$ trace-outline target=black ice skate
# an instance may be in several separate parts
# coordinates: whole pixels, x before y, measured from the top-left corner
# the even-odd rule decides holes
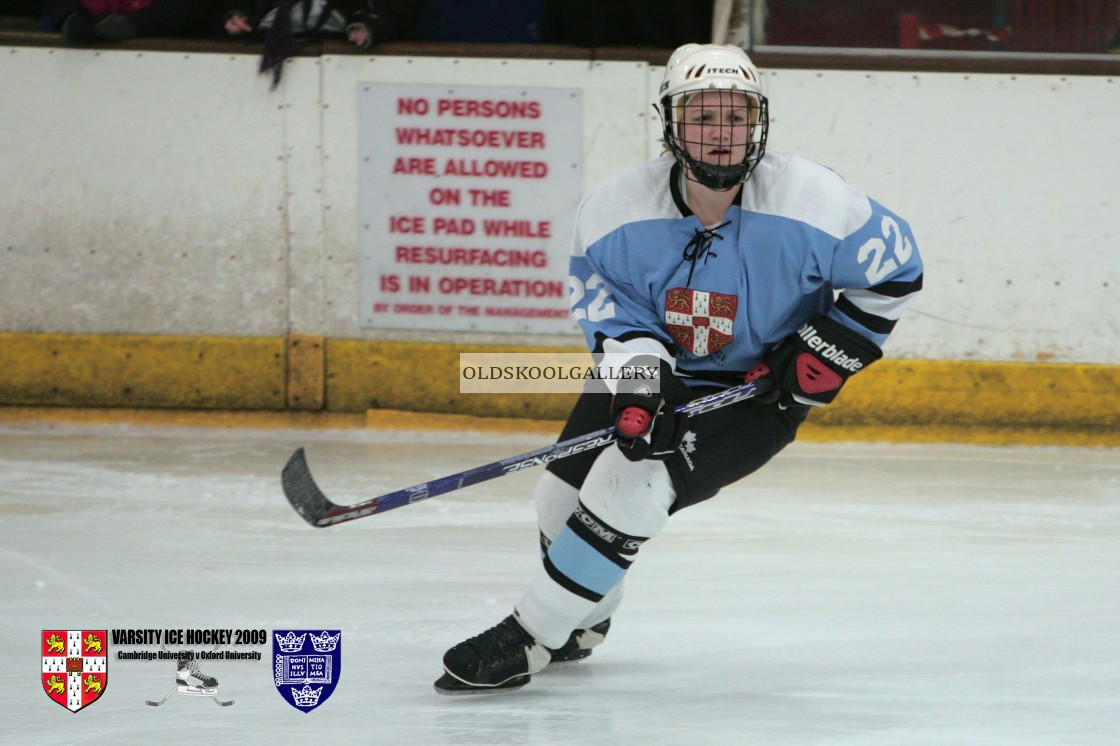
[[[558,649],[549,649],[551,656],[551,663],[560,663],[580,660],[589,656],[593,648],[604,641],[610,627],[610,618],[589,628],[574,630],[565,644]]]
[[[193,660],[180,660],[177,667],[176,682],[179,694],[202,696],[214,696],[217,692],[218,682],[216,678],[202,673],[198,662]]]
[[[538,672],[548,665],[550,658],[548,649],[536,641],[511,615],[494,627],[448,650],[443,659],[445,673],[435,683],[436,691],[442,694],[461,694],[493,691],[520,687],[529,682],[532,674]]]

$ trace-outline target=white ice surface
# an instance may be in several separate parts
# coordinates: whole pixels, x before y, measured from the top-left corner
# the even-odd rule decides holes
[[[509,614],[538,560],[531,491],[538,472],[521,473],[332,529],[313,530],[292,511],[280,492],[279,469],[295,446],[305,445],[318,483],[336,501],[353,502],[529,450],[548,441],[535,435],[8,425],[0,427],[0,662],[0,744],[106,743],[277,744],[289,743],[489,744],[1120,744],[1120,451],[1107,449],[1020,448],[800,443],[716,499],[676,515],[662,535],[644,547],[627,580],[628,594],[607,642],[587,661],[547,670],[520,691],[490,696],[440,697],[431,690],[445,649]],[[143,703],[163,696],[174,682],[171,663],[111,660],[103,699],[75,715],[49,700],[40,686],[39,631],[52,628],[228,628],[341,628],[344,653],[340,683],[332,698],[309,715],[295,711],[276,693],[265,661],[210,661],[202,667],[237,704],[221,709],[205,699],[174,696],[157,709]]]

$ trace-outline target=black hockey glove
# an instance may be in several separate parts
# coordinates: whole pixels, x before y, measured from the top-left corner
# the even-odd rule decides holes
[[[783,408],[794,402],[810,406],[822,406],[832,401],[849,377],[882,357],[882,350],[868,339],[832,319],[818,315],[811,319],[771,350],[759,364],[746,375],[745,381],[771,382],[772,389],[756,399],[760,404],[779,400]]]
[[[660,393],[652,393],[651,386],[638,380],[620,381],[619,390],[612,399],[611,408],[618,436],[618,446],[628,460],[639,461],[646,459],[664,460],[670,457],[683,438],[685,418],[679,416],[674,412],[674,408],[691,400],[690,390],[683,381],[673,374],[671,366],[663,360],[658,359],[660,364],[659,379]],[[630,365],[638,365],[635,360]]]

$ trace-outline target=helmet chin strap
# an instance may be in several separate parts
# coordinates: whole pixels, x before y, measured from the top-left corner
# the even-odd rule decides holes
[[[687,166],[695,180],[704,186],[717,191],[725,191],[736,187],[745,180],[748,168],[746,162],[735,165],[724,166],[709,164],[686,155]]]

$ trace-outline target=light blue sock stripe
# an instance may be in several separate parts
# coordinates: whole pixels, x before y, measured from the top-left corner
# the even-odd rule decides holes
[[[593,592],[604,595],[620,583],[626,571],[605,557],[572,531],[571,527],[565,526],[548,549],[548,556],[554,567],[577,584]]]

